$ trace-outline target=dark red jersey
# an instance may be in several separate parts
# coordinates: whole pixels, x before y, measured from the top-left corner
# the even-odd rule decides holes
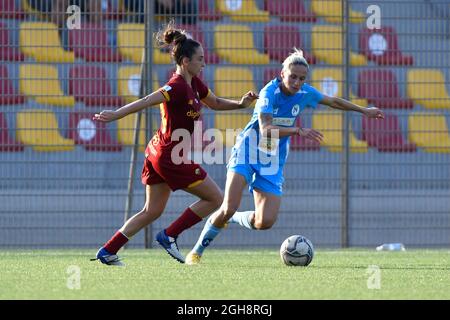
[[[186,129],[192,134],[194,127],[194,122],[200,118],[201,105],[200,100],[204,98],[208,95],[209,91],[208,87],[197,77],[193,77],[191,83],[190,87],[181,75],[174,73],[172,77],[166,85],[158,90],[164,95],[166,101],[160,105],[161,119],[161,125],[154,138],[152,143],[157,149],[167,146],[173,147],[178,141],[172,141],[172,134],[177,129]]]

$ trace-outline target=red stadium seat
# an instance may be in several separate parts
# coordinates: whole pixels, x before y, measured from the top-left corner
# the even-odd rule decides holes
[[[412,100],[406,98],[402,98],[399,93],[397,80],[395,74],[390,70],[367,70],[359,72],[358,76],[358,96],[365,98],[377,107],[384,109],[391,109],[395,108],[410,109],[414,107],[414,104]]]
[[[20,51],[18,45],[16,46],[10,43],[9,38],[9,32],[6,25],[4,23],[0,22],[0,60],[15,61],[23,61],[24,59],[24,55]]]
[[[14,88],[11,80],[8,76],[8,71],[6,65],[0,65],[0,105],[4,105],[23,104],[25,101],[25,97],[17,92]]]
[[[215,9],[217,8],[211,9],[210,9],[208,4],[208,0],[199,0],[198,6],[199,18],[201,20],[219,20],[222,18],[222,14]]]
[[[200,26],[201,25],[194,25],[182,24],[177,27],[183,30],[185,30],[191,35],[193,39],[203,44],[205,62],[208,64],[215,64],[219,63],[219,58],[215,53],[208,50],[209,49],[206,45],[203,32]]]
[[[366,141],[370,147],[376,147],[381,152],[416,152],[416,145],[413,143],[406,142],[403,137],[397,116],[392,114],[386,114],[384,120],[371,119],[366,117],[362,117],[362,139]]]
[[[373,29],[373,30],[366,28],[361,29],[359,36],[359,44],[360,52],[366,56],[370,60],[382,65],[413,65],[413,57],[409,55],[404,55],[399,48],[397,34],[393,27],[385,26],[380,29]]]
[[[19,152],[24,150],[24,146],[21,143],[14,140],[9,136],[8,132],[8,128],[6,118],[5,118],[3,113],[0,113],[0,152]]]
[[[294,47],[295,47],[303,50],[304,55],[305,58],[309,64],[316,64],[316,59],[312,55],[304,51],[303,49],[303,45],[300,33],[297,27],[291,26],[271,25],[273,26],[265,26],[264,31],[264,42],[265,52],[269,54],[270,59],[276,60],[282,63],[286,57],[291,53]]]
[[[88,106],[120,106],[125,103],[121,97],[112,95],[112,90],[110,86],[109,80],[107,77],[106,72],[102,67],[94,66],[75,66],[70,69],[69,74],[69,94],[74,96],[77,101],[83,102]]]
[[[317,151],[320,150],[320,143],[316,141],[304,138],[304,137],[296,135],[292,135],[294,136],[291,136],[290,145],[290,149],[293,150],[313,151]],[[295,126],[299,127],[303,126],[301,124],[301,120],[302,119],[298,118],[297,119]]]
[[[24,16],[24,12],[21,9],[16,6],[16,0],[1,0],[0,3],[0,18],[7,19],[23,19],[25,15]]]
[[[272,68],[268,68],[264,70],[264,75],[263,77],[264,81],[264,85],[265,85],[270,81],[274,79],[275,77],[279,77],[281,69],[281,65],[280,67]]]
[[[312,12],[305,9],[305,3],[301,0],[285,0],[281,1],[277,0],[265,0],[264,5],[264,9],[270,12],[271,15],[275,15],[279,17],[281,21],[312,22],[316,22],[317,20],[316,15]]]
[[[84,146],[87,151],[94,151],[117,152],[122,150],[122,146],[111,138],[105,123],[92,120],[94,113],[84,112],[74,112],[69,115],[69,123],[68,138],[74,140],[75,144]]]
[[[106,62],[118,62],[122,61],[120,54],[108,45],[107,31],[103,25],[99,24],[84,22],[81,29],[75,29],[69,30],[69,48],[74,51],[76,57],[82,58],[87,61]]]

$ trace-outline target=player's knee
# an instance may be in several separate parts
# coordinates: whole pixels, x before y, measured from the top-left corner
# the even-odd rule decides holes
[[[274,219],[256,219],[256,217],[253,226],[258,230],[264,230],[269,229],[274,225],[275,221]]]
[[[144,208],[143,212],[142,212],[145,218],[149,220],[149,221],[153,221],[159,218],[162,214],[163,210],[155,210],[155,208]]]

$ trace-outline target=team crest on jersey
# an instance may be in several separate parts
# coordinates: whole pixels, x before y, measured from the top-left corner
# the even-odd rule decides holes
[[[292,110],[292,114],[293,116],[297,116],[299,114],[300,110],[300,108],[298,104],[297,104],[293,106]]]

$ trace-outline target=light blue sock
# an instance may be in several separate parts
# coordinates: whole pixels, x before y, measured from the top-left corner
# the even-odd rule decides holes
[[[254,213],[254,211],[245,211],[243,212],[236,212],[228,222],[232,223],[236,223],[246,228],[253,230],[255,229],[253,225],[251,223],[251,218]]]
[[[222,229],[223,228],[218,228],[211,224],[210,220],[208,218],[199,238],[192,251],[200,255],[202,255],[206,247],[209,246],[210,242],[217,236]]]

